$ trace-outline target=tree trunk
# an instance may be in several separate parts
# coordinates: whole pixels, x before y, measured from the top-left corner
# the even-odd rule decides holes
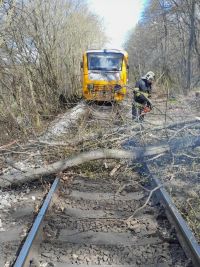
[[[170,151],[175,152],[179,149],[183,149],[184,148],[193,146],[200,145],[200,137],[189,136],[189,137],[172,140],[168,143],[163,144],[159,146],[135,147],[129,146],[128,142],[125,146],[132,150],[103,149],[97,150],[82,153],[69,159],[65,159],[43,167],[37,168],[32,168],[28,169],[24,174],[20,172],[13,175],[10,174],[2,175],[0,181],[0,187],[6,187],[12,185],[20,185],[27,182],[30,182],[39,178],[42,176],[45,176],[58,173],[63,171],[71,167],[79,165],[89,161],[101,159],[122,159],[141,160],[143,161],[145,157],[166,153]]]
[[[196,0],[192,0],[191,6],[190,19],[190,32],[188,48],[187,66],[187,84],[186,82],[187,87],[186,90],[190,90],[191,88],[191,81],[192,69],[191,67],[192,51],[194,41],[195,33],[195,5]],[[185,93],[187,93],[186,91]]]

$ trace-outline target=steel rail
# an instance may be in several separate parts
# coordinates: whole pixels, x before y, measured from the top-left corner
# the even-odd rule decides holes
[[[148,174],[149,180],[152,188],[157,188],[155,187],[159,188],[154,192],[156,196],[158,201],[162,204],[166,212],[166,215],[168,219],[175,228],[176,230],[178,239],[184,251],[188,258],[191,258],[194,267],[199,267],[200,265],[200,246],[196,240],[194,236],[194,235],[181,215],[167,192],[158,178],[151,174],[147,164],[145,163],[144,162],[143,171]]]
[[[149,182],[152,188],[158,188],[154,193],[157,199],[163,206],[165,210],[167,217],[170,222],[175,228],[177,233],[177,237],[184,251],[188,258],[191,258],[194,267],[200,267],[200,246],[196,240],[194,235],[181,215],[167,192],[158,178],[149,171],[148,165],[144,160],[141,166],[137,168],[138,172],[142,175],[148,175]],[[182,148],[188,141],[190,146],[195,144],[195,142],[199,143],[199,138],[198,136],[192,144],[190,139],[185,139],[180,145],[175,141],[171,142],[170,146],[171,150],[176,150]],[[131,147],[128,143],[123,146],[126,147]],[[135,145],[131,145],[132,148]]]
[[[139,171],[142,174],[147,174],[152,188],[159,188],[154,192],[157,199],[163,206],[165,210],[167,218],[176,229],[178,239],[184,251],[188,257],[192,260],[194,267],[200,267],[200,247],[195,238],[192,232],[183,218],[176,207],[171,198],[163,186],[159,179],[150,173],[148,166],[145,162]],[[57,187],[59,182],[59,178],[56,178],[44,202],[28,235],[24,244],[16,261],[12,267],[24,267],[26,260],[31,249],[31,247],[34,241],[42,222],[50,203],[54,193]]]
[[[53,183],[50,190],[47,195],[43,204],[35,220],[29,233],[15,262],[13,266],[14,267],[21,267],[25,266],[26,261],[30,252],[31,248],[39,230],[45,215],[47,211],[53,196],[56,190],[59,183],[59,178],[56,178]],[[30,262],[29,265],[27,266],[30,266]]]
[[[175,227],[177,233],[177,237],[184,251],[188,258],[191,258],[194,267],[200,267],[200,246],[196,240],[194,235],[181,215],[167,192],[164,188],[162,184],[157,177],[154,176],[149,170],[147,162],[143,161],[141,166],[136,168],[139,174],[144,175],[148,175],[149,182],[152,188],[158,188],[154,193],[158,201],[162,204],[165,209],[166,215],[171,224]],[[170,148],[172,150],[176,150],[185,147],[186,143],[190,146],[193,146],[199,143],[199,137],[197,137],[194,143],[188,138],[179,144],[175,141],[171,141]],[[133,140],[133,144],[129,141],[122,146],[125,148],[133,148],[137,141]]]

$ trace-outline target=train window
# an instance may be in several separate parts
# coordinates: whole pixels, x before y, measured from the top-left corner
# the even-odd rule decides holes
[[[100,53],[89,53],[87,54],[88,64],[88,68],[89,70],[106,71],[121,71],[122,67],[122,65],[123,55],[119,53],[106,53],[102,52]]]

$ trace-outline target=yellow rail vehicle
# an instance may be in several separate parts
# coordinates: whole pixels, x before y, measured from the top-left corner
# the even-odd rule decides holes
[[[83,71],[83,77],[82,81],[83,87],[83,96],[86,100],[101,101],[112,101],[117,102],[123,100],[126,94],[126,87],[123,87],[127,84],[128,78],[128,55],[126,51],[113,49],[105,49],[103,50],[87,50],[83,55],[83,61],[81,64]]]

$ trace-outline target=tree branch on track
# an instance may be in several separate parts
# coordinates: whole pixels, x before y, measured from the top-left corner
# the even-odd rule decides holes
[[[7,174],[0,176],[1,180],[0,181],[0,186],[5,187],[11,185],[19,185],[24,183],[29,182],[38,178],[45,175],[45,176],[58,173],[63,171],[71,167],[79,165],[89,161],[101,159],[122,159],[122,158],[126,159],[130,159],[134,160],[144,158],[145,156],[149,156],[169,151],[169,145],[164,145],[162,146],[155,146],[143,148],[136,148],[132,151],[128,150],[110,149],[102,149],[81,153],[78,155],[68,159],[61,160],[43,167],[37,168],[33,168],[27,169],[25,173]],[[9,180],[10,184],[7,184]]]
[[[147,199],[143,205],[134,211],[134,212],[126,221],[127,223],[131,221],[131,220],[136,214],[137,213],[141,210],[145,208],[149,202],[151,198],[153,193],[157,190],[161,188],[163,185],[160,185],[151,190],[149,195]]]

